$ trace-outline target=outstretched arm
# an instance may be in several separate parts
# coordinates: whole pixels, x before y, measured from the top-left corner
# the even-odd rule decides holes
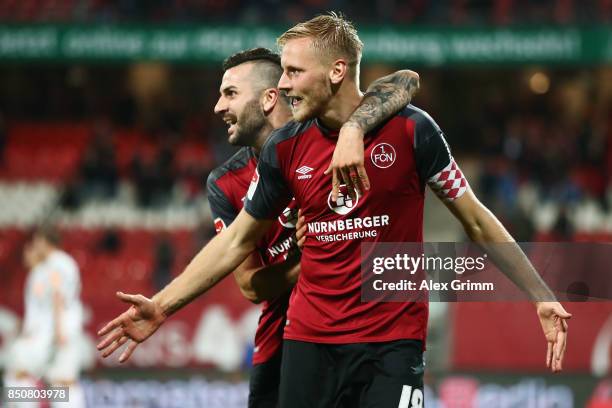
[[[118,292],[117,297],[132,305],[128,310],[106,325],[98,334],[105,337],[96,347],[103,352],[103,356],[107,357],[122,345],[131,342],[120,358],[121,363],[126,361],[140,342],[151,336],[168,317],[211,288],[223,278],[234,270],[255,248],[255,244],[268,229],[272,221],[255,219],[243,210],[239,214],[231,226],[211,240],[193,259],[181,274],[151,299],[138,295],[128,295]]]
[[[223,232],[214,238],[195,256],[182,273],[160,292],[153,297],[153,301],[159,304],[164,314],[170,315],[210,289],[231,272],[255,249],[255,245],[271,225],[272,221],[266,220],[258,220],[249,215],[246,211],[242,210],[231,225]]]
[[[452,213],[462,224],[465,231],[469,238],[483,248],[502,272],[506,275],[533,300],[555,300],[555,296],[537,272],[527,257],[516,243],[510,234],[496,217],[477,199],[472,190],[468,187],[465,193],[456,200],[443,200]],[[506,243],[509,245],[495,245],[500,243]]]
[[[534,300],[538,317],[540,321],[547,343],[546,365],[554,372],[562,371],[562,364],[566,346],[568,326],[566,320],[572,317],[556,299],[554,294],[548,287],[521,249],[499,221],[476,197],[468,186],[466,192],[460,197],[455,200],[450,200],[446,197],[441,197],[449,209],[462,224],[469,238],[481,246],[503,273]],[[508,243],[502,247],[497,243]],[[438,191],[438,195],[443,194]]]
[[[364,135],[374,129],[411,102],[413,96],[419,88],[419,77],[416,72],[408,70],[401,70],[376,80],[368,87],[360,104],[346,123],[342,126],[332,160],[325,174],[332,173],[332,200],[337,200],[340,184],[346,184],[350,195],[354,198],[356,193],[363,194],[364,191],[369,189],[369,180],[364,165],[364,152],[363,139]]]
[[[415,110],[411,114],[422,119],[415,124],[414,132],[414,149],[416,168],[421,182],[428,185],[437,196],[441,199],[463,226],[468,236],[482,247],[500,270],[535,302],[538,316],[548,343],[547,364],[554,373],[561,370],[567,335],[567,320],[571,317],[557,301],[552,293],[518,245],[495,216],[476,198],[459,167],[452,156],[441,129],[429,116],[424,116]]]

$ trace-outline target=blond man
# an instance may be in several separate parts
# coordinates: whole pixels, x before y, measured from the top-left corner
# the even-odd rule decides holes
[[[157,307],[170,313],[210,287],[242,262],[294,196],[309,227],[301,259],[301,272],[290,302],[284,336],[280,392],[280,407],[423,407],[423,352],[427,319],[427,303],[361,302],[360,250],[362,242],[421,242],[425,186],[432,188],[464,226],[469,237],[479,243],[513,241],[501,224],[476,198],[451,155],[439,127],[427,113],[411,105],[405,106],[381,126],[374,127],[367,113],[360,117],[348,119],[362,100],[358,79],[362,44],[353,26],[342,17],[332,14],[317,17],[292,28],[279,38],[283,71],[279,86],[290,98],[295,120],[273,132],[263,148],[242,210],[231,225],[203,248],[182,274],[154,298]],[[351,135],[365,151],[365,162],[336,167],[343,177],[357,184],[365,169],[371,182],[370,190],[361,195],[352,194],[326,171],[334,154],[339,128],[348,121],[353,126]],[[560,371],[565,347],[567,313],[557,301],[535,303],[549,346],[548,361],[554,371]],[[534,299],[554,299],[553,295],[516,245],[514,250],[495,255],[503,271]],[[105,345],[129,335],[129,328],[140,321],[134,319],[112,322],[105,332],[110,334]],[[392,97],[382,92],[379,97]]]

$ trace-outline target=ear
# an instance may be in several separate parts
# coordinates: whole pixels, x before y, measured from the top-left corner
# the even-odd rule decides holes
[[[348,66],[346,60],[342,59],[339,59],[333,62],[332,68],[329,74],[329,77],[332,84],[337,84],[341,83],[343,79],[347,76],[348,72]]]
[[[276,88],[269,88],[264,90],[260,99],[261,105],[263,110],[266,115],[270,113],[274,108],[278,100],[279,96],[279,90]]]

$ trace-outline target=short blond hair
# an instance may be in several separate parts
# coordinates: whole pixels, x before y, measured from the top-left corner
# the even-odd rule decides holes
[[[320,15],[310,20],[296,25],[285,32],[277,40],[277,44],[281,50],[287,42],[291,40],[303,38],[312,38],[312,47],[319,53],[324,56],[334,58],[343,57],[347,59],[347,65],[356,80],[359,73],[359,65],[361,60],[363,45],[353,24],[342,15],[332,12],[324,15]]]

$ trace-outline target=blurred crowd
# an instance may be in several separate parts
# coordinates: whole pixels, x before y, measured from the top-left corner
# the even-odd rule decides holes
[[[543,238],[538,232],[549,231],[545,239],[563,241],[575,239],[577,232],[610,231],[612,196],[612,90],[608,85],[612,72],[608,69],[559,69],[525,68],[521,70],[508,69],[454,72],[447,70],[432,79],[417,98],[419,104],[424,105],[443,127],[453,151],[460,161],[475,163],[471,182],[483,202],[507,225],[518,240],[525,241]]]
[[[330,10],[343,10],[358,23],[411,23],[460,25],[465,24],[527,24],[531,23],[568,24],[577,23],[610,22],[612,18],[612,0],[491,0],[378,0],[374,1],[358,0],[303,0],[288,2],[277,0],[172,0],[112,0],[0,0],[0,17],[14,21],[82,21],[115,22],[137,21],[142,22],[187,22],[230,21],[234,23],[275,23],[299,21],[318,13]]]
[[[561,241],[572,240],[578,221],[569,217],[573,210],[586,203],[591,203],[602,220],[610,211],[612,186],[610,179],[612,164],[612,110],[601,116],[590,110],[573,117],[565,115],[557,100],[550,96],[546,98],[534,98],[529,106],[521,112],[513,112],[513,107],[501,101],[490,101],[485,105],[480,140],[483,160],[480,169],[479,193],[485,204],[509,225],[518,240],[529,241],[533,239],[538,228],[534,219],[535,211],[549,205],[553,207],[555,217],[550,229],[552,239]],[[603,231],[607,228],[602,224],[597,227]]]
[[[153,138],[153,142],[144,138],[134,141],[135,147],[130,153],[129,162],[121,169],[117,158],[116,147],[119,136],[114,133],[111,126],[107,124],[103,126],[94,126],[94,133],[73,177],[66,184],[61,200],[62,208],[69,210],[75,210],[91,199],[112,200],[116,198],[122,181],[126,181],[133,187],[135,203],[142,208],[160,208],[173,204],[176,189],[181,188],[186,192],[188,200],[203,194],[205,180],[214,163],[203,156],[198,164],[193,166],[180,166],[175,155],[175,148],[182,142],[171,136],[167,139],[157,140]],[[139,142],[151,147],[145,154],[137,147]]]
[[[495,212],[520,240],[527,241],[540,229],[553,230],[557,239],[571,239],[576,221],[575,210],[586,203],[591,205],[598,229],[609,230],[604,222],[612,203],[612,107],[611,70],[604,68],[513,68],[493,69],[470,67],[456,69],[410,67],[420,72],[423,85],[415,103],[429,112],[444,130],[453,152],[461,164],[475,163],[475,172],[469,179],[485,204]],[[209,171],[230,156],[235,149],[228,145],[225,125],[212,113],[221,71],[210,67],[169,67],[162,64],[144,64],[144,67],[101,67],[29,68],[19,75],[19,66],[1,69],[5,92],[0,92],[8,128],[11,121],[91,121],[92,134],[75,173],[66,183],[61,205],[72,211],[92,199],[114,200],[123,182],[132,185],[134,203],[143,208],[163,208],[177,203],[176,198],[192,200],[203,196],[206,177]],[[402,67],[366,65],[362,73],[363,88],[375,78]],[[139,89],[136,83],[151,84],[138,78],[139,73],[148,79],[150,71],[161,72],[155,90]],[[15,93],[7,92],[11,83],[24,83],[20,78],[26,75],[34,80]],[[53,95],[55,103],[49,105],[39,92],[46,89]],[[0,154],[8,134],[0,122]],[[553,217],[545,227],[539,220]],[[541,213],[550,207],[550,215]],[[130,138],[135,129],[139,136]],[[79,82],[73,81],[77,70]],[[200,149],[194,155],[193,145]]]

